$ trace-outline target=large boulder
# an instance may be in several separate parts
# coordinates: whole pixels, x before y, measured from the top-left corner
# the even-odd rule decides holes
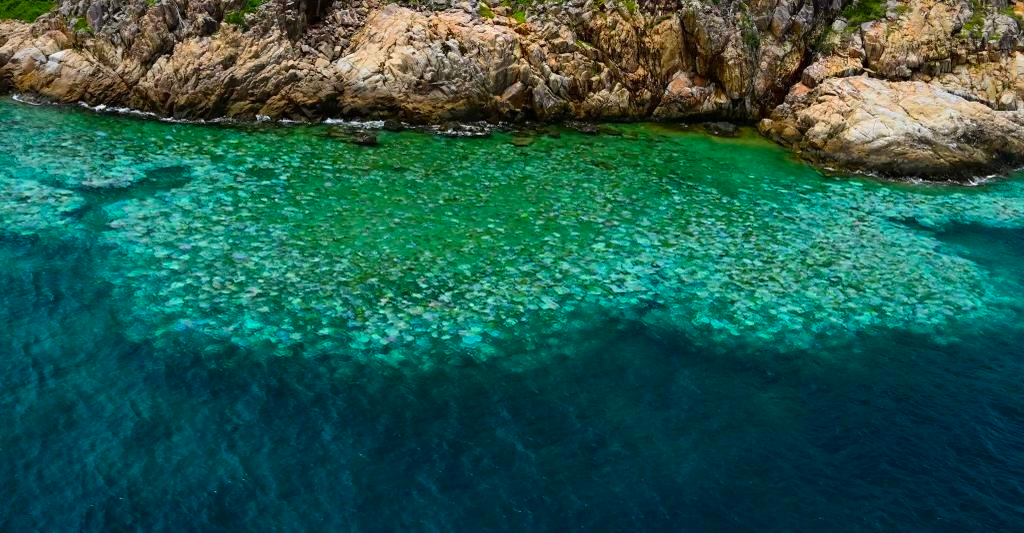
[[[343,109],[348,113],[371,114],[392,110],[404,116],[432,120],[483,114],[499,103],[500,97],[516,83],[529,87],[536,85],[524,54],[520,35],[507,26],[478,23],[470,14],[455,11],[429,15],[392,5],[372,14],[363,28],[352,38],[351,52],[334,63],[334,67],[344,89]],[[517,101],[521,105],[530,105],[531,98]],[[512,91],[509,100],[520,95],[519,91]]]
[[[950,93],[939,85],[920,82],[895,82],[859,76],[828,79],[813,89],[797,84],[782,105],[760,124],[761,131],[779,142],[795,149],[805,158],[817,163],[849,170],[864,171],[887,176],[961,180],[973,176],[1003,171],[1024,163],[1024,111],[1001,111]]]

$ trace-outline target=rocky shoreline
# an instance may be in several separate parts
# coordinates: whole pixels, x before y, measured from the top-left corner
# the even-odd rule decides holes
[[[760,121],[760,131],[814,163],[889,176],[952,179],[1006,171],[1024,163],[1024,3],[941,0],[842,1],[786,0],[701,2],[692,0],[463,3],[442,5],[389,3],[377,0],[336,1],[290,0],[66,0],[33,23],[0,21],[0,92],[15,91],[62,102],[125,107],[185,120],[211,118],[317,120],[327,117],[392,118],[418,123],[475,120],[504,121],[713,120]]]

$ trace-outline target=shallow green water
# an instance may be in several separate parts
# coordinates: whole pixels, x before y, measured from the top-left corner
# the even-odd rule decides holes
[[[189,518],[200,529],[238,526],[447,529],[625,528],[691,525],[696,529],[852,529],[1000,527],[1021,518],[1024,498],[1021,332],[1024,285],[1024,180],[1020,176],[975,187],[898,184],[822,175],[748,132],[741,139],[721,139],[657,125],[615,125],[620,135],[537,135],[528,147],[513,146],[508,132],[481,139],[456,139],[416,132],[380,133],[380,147],[352,146],[337,139],[341,126],[228,126],[169,124],[1,101],[0,259],[5,317],[0,405],[11,419],[0,431],[4,499],[17,503],[0,528],[101,529],[128,524],[171,528]]]

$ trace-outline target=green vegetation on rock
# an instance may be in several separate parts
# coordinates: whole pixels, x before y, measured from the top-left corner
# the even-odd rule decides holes
[[[985,13],[985,5],[979,0],[972,0],[972,15],[964,24],[961,30],[962,34],[978,40],[983,36]]]
[[[830,55],[835,50],[836,44],[836,32],[830,27],[825,27],[819,31],[812,44],[813,49],[822,55]]]
[[[245,16],[255,12],[264,2],[264,0],[246,0],[243,6],[240,10],[230,11],[226,12],[223,19],[224,23],[240,26],[245,26]]]
[[[743,41],[749,49],[756,50],[760,48],[760,34],[756,26],[749,13],[750,12],[744,12],[740,22],[740,28]]]
[[[842,12],[841,16],[848,21],[848,27],[851,31],[856,28],[865,23],[881,19],[885,17],[886,13],[886,8],[884,0],[857,0],[856,2],[846,7]]]
[[[74,20],[73,28],[76,32],[81,31],[91,34],[94,32],[85,17],[80,17]]]
[[[478,12],[481,17],[489,19],[494,19],[495,15],[492,9],[488,5],[484,3],[480,3]]]
[[[48,0],[0,0],[0,20],[19,20],[27,22],[32,22],[37,18],[53,9],[54,3]]]
[[[501,5],[512,10],[512,14],[509,16],[520,24],[524,24],[527,19],[527,10],[533,5],[540,2],[537,0],[501,0]]]
[[[224,23],[229,24],[240,26],[244,26],[244,16],[242,12],[238,11],[230,11],[225,14],[223,21]]]

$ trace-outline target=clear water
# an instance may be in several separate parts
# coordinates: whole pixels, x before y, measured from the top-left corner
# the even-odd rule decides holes
[[[750,133],[726,140],[657,125],[615,125],[619,135],[536,135],[525,148],[506,132],[482,139],[456,139],[416,132],[386,133],[372,149],[341,142],[338,126],[211,126],[163,123],[0,101],[0,496],[0,530],[525,530],[862,531],[1013,530],[1024,515],[1024,175],[975,187],[899,184],[821,175]]]

